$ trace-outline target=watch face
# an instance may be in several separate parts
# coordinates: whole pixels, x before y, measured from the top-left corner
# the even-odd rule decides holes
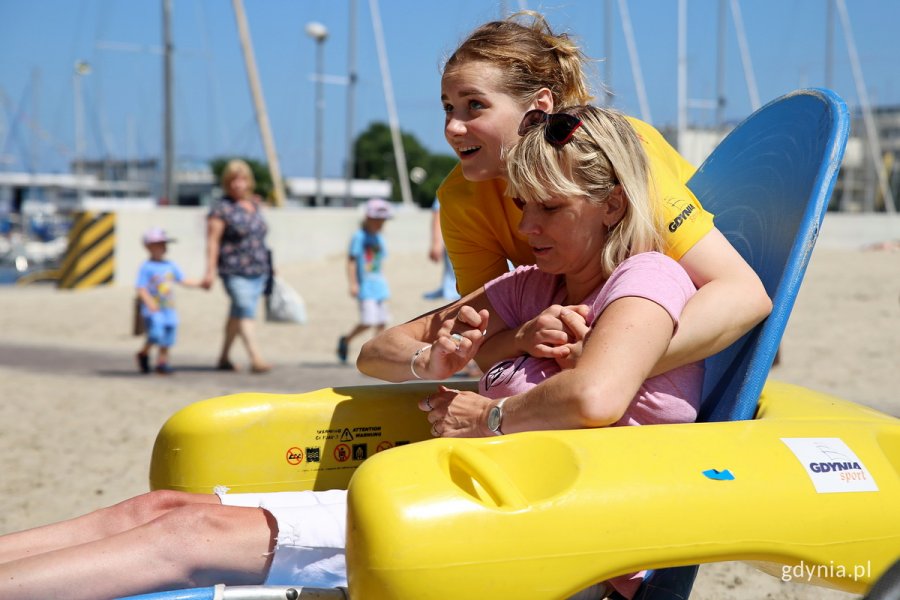
[[[489,429],[494,432],[498,431],[500,426],[501,416],[502,413],[500,407],[496,406],[491,408],[489,412],[487,423]]]

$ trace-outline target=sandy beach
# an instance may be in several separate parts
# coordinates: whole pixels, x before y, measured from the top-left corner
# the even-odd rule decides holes
[[[259,335],[264,352],[275,368],[268,376],[213,372],[227,303],[223,291],[178,290],[178,301],[183,323],[173,355],[174,377],[138,375],[133,358],[141,340],[131,335],[133,291],[127,285],[74,292],[44,286],[0,288],[0,523],[0,534],[70,517],[147,490],[147,469],[153,440],[162,423],[175,411],[197,400],[238,391],[292,392],[370,381],[350,367],[338,365],[333,352],[337,337],[356,322],[355,302],[346,294],[343,257],[335,256],[319,261],[280,265],[280,274],[305,297],[310,321],[304,326],[260,323]],[[771,377],[843,397],[900,417],[900,287],[900,251],[820,248],[814,254],[782,345],[780,362]],[[703,566],[692,599],[756,599],[760,598],[835,599],[855,596],[773,578],[739,562]],[[440,268],[427,260],[424,252],[391,255],[386,268],[393,292],[392,311],[397,322],[437,306],[421,296],[438,285]],[[239,347],[234,357],[246,368],[245,354]]]

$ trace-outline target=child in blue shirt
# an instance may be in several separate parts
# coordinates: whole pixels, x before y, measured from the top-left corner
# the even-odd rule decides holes
[[[350,295],[358,299],[360,314],[359,323],[347,334],[339,338],[337,349],[337,356],[342,363],[346,363],[350,341],[355,337],[369,328],[374,326],[376,335],[383,331],[390,318],[387,305],[389,294],[389,288],[382,271],[383,262],[387,254],[383,237],[380,233],[386,220],[392,218],[393,210],[390,203],[380,198],[374,198],[367,201],[365,211],[365,218],[360,229],[351,238],[347,266]]]
[[[174,305],[174,287],[176,283],[189,287],[200,287],[200,281],[196,279],[185,279],[182,270],[174,263],[164,258],[167,250],[167,243],[175,241],[167,235],[163,229],[151,228],[143,235],[143,242],[151,257],[141,265],[136,282],[136,290],[141,302],[141,315],[144,320],[146,333],[146,341],[136,356],[139,368],[142,373],[150,373],[150,352],[154,346],[158,346],[156,369],[158,373],[167,375],[173,373],[169,361],[169,349],[175,343],[179,319]]]

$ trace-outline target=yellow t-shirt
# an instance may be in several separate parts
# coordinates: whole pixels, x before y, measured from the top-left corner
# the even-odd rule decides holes
[[[443,182],[438,190],[442,236],[456,274],[458,290],[464,295],[477,289],[488,281],[508,271],[507,259],[515,266],[534,263],[532,251],[525,238],[517,232],[522,213],[505,193],[506,183],[501,179],[470,183],[464,177],[458,164]],[[644,122],[628,117],[629,121],[642,141],[648,158],[655,191],[663,207],[665,253],[678,261],[690,248],[713,228],[713,215],[705,211],[685,184],[696,169],[676,152],[656,129]]]

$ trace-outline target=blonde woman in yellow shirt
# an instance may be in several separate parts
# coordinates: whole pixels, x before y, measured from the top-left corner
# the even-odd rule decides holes
[[[541,15],[527,11],[478,27],[449,58],[443,70],[441,98],[445,114],[445,137],[460,161],[438,189],[442,232],[461,294],[466,295],[514,266],[532,264],[535,256],[526,239],[517,231],[522,212],[506,193],[505,152],[518,138],[523,114],[537,108],[549,114],[566,107],[589,103],[592,98],[584,71],[585,55],[568,35],[554,33]],[[685,308],[678,332],[654,370],[653,375],[708,357],[731,344],[769,314],[772,305],[758,277],[714,225],[713,215],[705,211],[685,184],[695,171],[650,124],[628,117],[648,156],[660,226],[664,235],[665,253],[680,263],[699,290]],[[566,326],[558,317],[559,307],[552,307],[534,321],[511,333],[522,351],[537,356],[575,361],[580,353],[580,344],[571,343]],[[483,367],[494,359],[488,352],[478,358]]]

